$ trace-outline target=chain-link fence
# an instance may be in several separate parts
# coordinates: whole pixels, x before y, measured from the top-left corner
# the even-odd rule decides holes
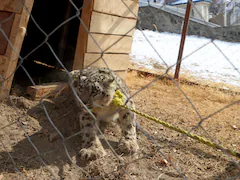
[[[83,161],[79,156],[81,145],[80,138],[83,132],[79,128],[77,113],[79,109],[74,103],[75,98],[96,123],[98,120],[93,113],[83,102],[74,88],[72,83],[68,82],[68,90],[63,89],[53,92],[50,97],[41,96],[39,101],[28,99],[21,89],[27,85],[34,85],[58,80],[53,74],[60,71],[51,69],[46,73],[41,73],[46,77],[43,79],[34,73],[40,65],[26,63],[39,59],[60,69],[71,79],[70,73],[72,62],[66,62],[66,58],[73,58],[74,51],[64,56],[55,46],[58,36],[54,36],[59,30],[67,25],[74,28],[82,26],[98,48],[101,56],[94,61],[104,61],[105,67],[110,68],[104,56],[110,48],[119,42],[118,40],[111,44],[106,49],[102,49],[82,19],[82,10],[91,0],[81,3],[69,0],[69,6],[75,11],[68,14],[67,18],[52,29],[43,29],[34,16],[34,8],[31,15],[23,1],[18,6],[27,10],[30,15],[30,23],[35,26],[32,30],[38,34],[30,47],[21,51],[24,55],[18,54],[16,50],[5,31],[1,28],[3,24],[14,19],[14,14],[0,21],[0,30],[10,46],[17,55],[19,60],[15,72],[6,77],[1,77],[1,88],[7,92],[5,82],[15,74],[15,78],[11,92],[7,94],[9,102],[1,102],[0,107],[0,119],[1,149],[0,156],[1,166],[0,179],[239,179],[240,175],[239,154],[240,149],[239,138],[240,133],[239,98],[239,62],[238,41],[239,33],[238,26],[226,27],[205,21],[207,14],[198,9],[207,6],[204,2],[202,6],[191,1],[192,9],[188,30],[189,35],[186,39],[182,61],[182,68],[180,72],[181,84],[173,78],[174,70],[178,56],[185,11],[175,4],[170,5],[146,2],[139,2],[139,14],[135,14],[127,4],[125,0],[119,0],[138,21],[133,40],[131,56],[131,68],[138,71],[130,70],[125,78],[130,89],[131,95],[128,99],[134,101],[138,112],[137,119],[137,139],[139,147],[138,153],[127,155],[121,154],[118,150],[117,140],[120,135],[119,129],[114,125],[109,125],[103,133],[98,125],[94,124],[98,132],[107,155],[96,160],[88,162]],[[37,12],[44,11],[48,5],[47,1]],[[53,7],[61,12],[62,8],[55,3]],[[160,124],[149,120],[151,115],[155,121],[162,120]],[[47,17],[52,20],[60,15],[52,10],[55,18]],[[78,26],[67,24],[73,21],[77,22]],[[145,74],[147,68],[148,72],[153,71],[155,75]],[[126,31],[125,36],[132,31],[132,27]],[[44,40],[40,42],[38,36],[42,36]],[[77,41],[68,42],[70,46]],[[26,39],[31,30],[28,28]],[[36,6],[40,3],[36,1]]]

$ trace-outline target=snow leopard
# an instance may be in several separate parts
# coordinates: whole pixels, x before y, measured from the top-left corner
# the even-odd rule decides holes
[[[114,120],[120,126],[121,130],[121,137],[118,144],[118,150],[125,154],[133,154],[137,152],[139,148],[137,141],[136,129],[136,115],[128,109],[118,107],[112,103],[113,98],[116,91],[120,90],[124,97],[125,104],[126,102],[127,107],[135,108],[133,100],[127,98],[131,96],[130,95],[128,87],[124,81],[115,73],[111,70],[107,68],[90,67],[80,70],[74,70],[70,72],[71,78],[71,83],[77,94],[88,110],[83,107],[78,98],[76,98],[76,101],[79,106],[79,111],[78,115],[80,126],[81,133],[82,147],[79,152],[80,158],[87,161],[97,159],[106,155],[106,152],[103,147],[99,138],[99,125],[101,122],[108,123]],[[92,115],[94,115],[97,119],[94,119]],[[92,114],[89,113],[89,110]]]

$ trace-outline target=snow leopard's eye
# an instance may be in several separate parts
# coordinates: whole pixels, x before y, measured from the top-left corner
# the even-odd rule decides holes
[[[102,95],[105,97],[109,97],[110,95],[108,93],[104,92],[102,92]]]

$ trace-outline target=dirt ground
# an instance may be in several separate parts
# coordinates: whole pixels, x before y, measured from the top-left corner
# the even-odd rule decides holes
[[[222,152],[197,142],[181,134],[156,123],[139,116],[137,119],[141,127],[138,131],[138,140],[140,149],[137,154],[130,156],[119,155],[119,160],[114,154],[103,139],[104,146],[109,154],[103,158],[87,163],[81,162],[78,157],[78,152],[81,146],[78,135],[64,141],[65,146],[63,146],[63,139],[56,137],[56,131],[50,123],[38,101],[31,100],[25,96],[20,96],[19,92],[15,87],[12,97],[16,107],[10,106],[8,101],[0,103],[0,180],[21,179],[33,179],[42,180],[57,179],[78,180],[87,178],[83,171],[90,175],[94,179],[133,179],[146,180],[150,179],[163,180],[183,179],[182,174],[187,179],[195,180],[199,179],[204,180],[213,180],[240,179],[240,164],[232,162],[239,162],[239,158],[228,156]],[[223,91],[215,88],[197,85],[189,82],[185,82],[180,86],[182,91],[169,81],[164,78],[153,83],[146,89],[142,91],[134,97],[137,110],[158,118],[186,130],[190,130],[198,124],[200,120],[198,115],[182,92],[183,91],[188,97],[201,116],[203,118],[240,99],[240,94],[232,91]],[[202,126],[206,131],[200,128],[194,130],[193,133],[200,135],[210,140],[212,139],[221,145],[239,152],[240,150],[240,122],[239,103],[237,103],[203,121]],[[43,102],[53,122],[63,135],[65,137],[69,137],[78,131],[78,123],[75,116],[77,109],[69,97],[60,96],[58,99],[47,99]],[[154,77],[144,74],[138,74],[136,71],[127,73],[127,83],[129,86],[132,94],[136,92],[152,81]],[[119,136],[119,130],[110,125],[105,131],[104,136],[113,148],[117,151],[117,144]],[[124,166],[121,162],[125,162]]]

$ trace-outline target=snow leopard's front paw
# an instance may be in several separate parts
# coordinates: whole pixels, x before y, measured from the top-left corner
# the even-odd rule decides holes
[[[106,155],[106,153],[104,149],[102,148],[104,147],[90,147],[88,148],[84,148],[79,151],[80,158],[85,161],[88,161],[95,160]]]
[[[120,151],[125,154],[132,154],[136,153],[139,149],[139,147],[136,139],[127,139],[123,137],[119,142],[119,145],[118,146]]]

